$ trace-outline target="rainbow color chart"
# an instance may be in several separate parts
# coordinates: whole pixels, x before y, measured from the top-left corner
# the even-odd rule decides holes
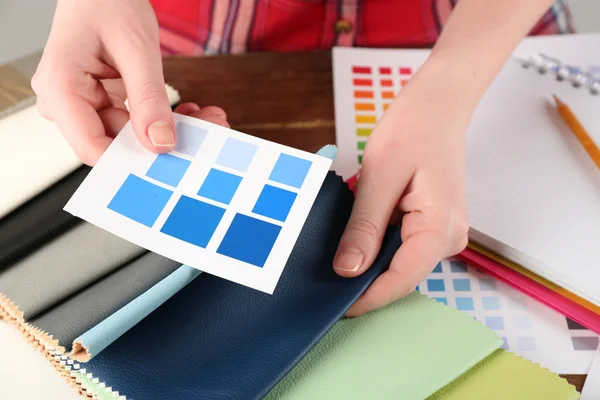
[[[385,112],[402,87],[406,85],[413,73],[413,68],[409,66],[402,66],[393,68],[389,66],[382,66],[377,68],[369,66],[352,66],[352,77],[356,130],[356,143],[358,154],[358,164],[362,164],[362,156],[367,140],[373,129],[377,120],[376,106],[381,107],[381,111]]]
[[[333,61],[334,73],[336,127],[337,133],[336,142],[339,149],[338,158],[334,164],[334,168],[345,180],[358,172],[362,162],[363,153],[367,142],[378,120],[425,60],[429,54],[429,50],[404,50],[405,56],[398,58],[395,49],[392,53],[384,50],[335,48]]]

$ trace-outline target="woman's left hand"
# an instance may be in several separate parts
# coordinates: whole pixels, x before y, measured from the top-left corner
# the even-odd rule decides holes
[[[395,255],[388,270],[378,278],[348,312],[347,316],[356,316],[384,306],[410,293],[432,270],[442,258],[456,254],[464,249],[467,243],[468,228],[465,203],[465,133],[470,114],[468,107],[461,107],[460,93],[454,88],[451,77],[430,67],[422,69],[401,92],[375,127],[365,148],[355,204],[334,261],[335,272],[344,277],[354,277],[368,269],[379,252],[384,234],[389,224],[396,224],[402,220],[401,234],[403,243]]]

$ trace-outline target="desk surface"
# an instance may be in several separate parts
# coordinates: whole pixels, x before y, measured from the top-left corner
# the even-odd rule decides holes
[[[276,54],[268,53],[256,53],[237,56],[230,55],[195,58],[173,57],[164,60],[165,80],[180,92],[183,102],[190,101],[202,106],[214,105],[222,107],[227,113],[232,128],[256,136],[315,153],[322,145],[335,143],[334,107],[331,56],[329,52]],[[561,375],[581,391],[586,375]]]

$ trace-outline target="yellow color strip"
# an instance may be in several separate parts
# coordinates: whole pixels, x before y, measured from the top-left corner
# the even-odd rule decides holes
[[[372,129],[366,128],[358,128],[356,131],[357,136],[364,137],[368,137],[371,133]]]
[[[376,118],[375,116],[361,115],[357,115],[356,118],[356,123],[375,124],[376,122]]]
[[[473,242],[469,242],[468,247],[477,252],[535,281],[546,287],[593,312],[600,314],[600,307],[576,295],[546,279],[511,261]]]

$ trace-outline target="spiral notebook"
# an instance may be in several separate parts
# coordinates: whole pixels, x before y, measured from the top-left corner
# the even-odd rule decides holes
[[[586,70],[600,72],[600,57],[596,51],[600,46],[600,34],[531,37],[523,40],[484,96],[475,113],[468,132],[467,155],[467,196],[471,239],[589,301],[600,306],[600,172],[555,110],[552,95],[556,94],[569,105],[590,134],[600,143],[600,118],[595,116],[600,108],[600,95],[594,94],[600,86]],[[336,137],[339,150],[334,169],[347,180],[359,170],[366,141],[387,107],[430,55],[430,50],[406,49],[363,49],[335,48],[333,54],[335,101]]]
[[[467,194],[471,239],[596,304],[600,304],[600,171],[556,111],[551,94],[556,94],[568,104],[594,140],[600,144],[600,82],[583,66],[575,66],[545,54],[533,54],[528,57],[515,56],[505,66],[480,103],[469,128],[467,144]]]

